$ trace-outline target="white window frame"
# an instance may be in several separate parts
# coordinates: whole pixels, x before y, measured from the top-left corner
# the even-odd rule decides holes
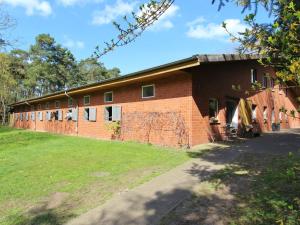
[[[143,85],[142,88],[142,97],[143,99],[154,98],[156,96],[155,85],[153,84],[149,84],[151,85]],[[152,86],[153,88],[153,96],[149,96],[145,97],[144,94],[143,90],[145,87],[149,87]]]
[[[90,95],[85,95],[83,98],[83,103],[85,106],[90,105],[90,101],[91,97]],[[85,100],[88,96],[89,101],[87,104],[85,101]]]
[[[104,102],[107,103],[112,103],[114,98],[113,93],[113,91],[108,91],[110,92],[105,92],[104,95]],[[112,100],[111,101],[107,101],[106,99],[106,95],[111,93],[112,95]]]
[[[55,101],[55,107],[56,109],[60,108],[60,101]]]
[[[105,118],[104,117],[104,121],[109,123],[110,122],[114,122],[121,121],[122,119],[122,106],[118,105],[107,105],[109,106],[105,106],[104,109],[104,115],[106,112],[107,108],[111,108],[111,117]],[[115,119],[116,118],[115,114],[116,116],[115,111],[117,107],[119,110],[119,114],[116,115],[119,115],[119,118]]]
[[[268,86],[269,80],[268,75],[266,74],[264,74],[262,80],[262,87],[264,88],[268,88],[269,84]]]
[[[251,68],[251,73],[250,71],[251,75],[251,79],[250,77],[251,81],[251,84],[253,84],[257,82],[258,80],[257,69],[253,68]],[[254,78],[254,74],[255,76],[255,81]]]

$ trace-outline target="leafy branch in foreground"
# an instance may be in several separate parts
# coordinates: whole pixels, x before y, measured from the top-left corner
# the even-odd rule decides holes
[[[9,41],[9,39],[5,33],[6,32],[7,34],[7,30],[11,29],[12,28],[16,25],[16,22],[11,16],[0,9],[0,50],[6,49],[4,48],[12,45],[11,41]]]
[[[271,66],[275,68],[278,82],[287,84],[287,86],[300,87],[300,0],[258,0],[254,1],[248,0],[212,0],[212,4],[219,2],[218,7],[219,10],[226,5],[226,3],[232,2],[242,8],[242,12],[249,10],[250,13],[245,16],[244,20],[247,26],[247,29],[235,36],[228,31],[225,22],[223,26],[231,36],[233,41],[240,43],[238,50],[241,53],[253,53],[261,55],[260,63],[266,66]],[[132,18],[124,17],[124,25],[114,22],[114,25],[117,29],[119,34],[117,38],[105,43],[106,47],[101,51],[98,45],[94,54],[99,58],[118,47],[126,45],[132,42],[165,13],[176,0],[151,0],[149,3],[141,5],[138,13],[132,13]],[[257,21],[257,12],[259,7],[263,7],[270,16],[270,22],[262,23]]]
[[[273,14],[274,20],[269,23],[263,23],[257,22],[256,15],[251,13],[247,15],[244,20],[248,27],[245,31],[236,36],[228,31],[225,23],[222,24],[234,41],[240,42],[239,53],[251,53],[260,54],[262,57],[260,61],[263,65],[275,67],[278,82],[282,82],[290,86],[295,86],[299,87],[300,83],[300,2],[296,0],[276,0],[273,4]]]
[[[123,25],[114,21],[113,24],[116,28],[118,33],[117,38],[112,39],[108,42],[105,42],[105,48],[101,49],[98,45],[94,51],[94,55],[99,58],[118,47],[124,46],[134,41],[138,37],[149,27],[163,15],[175,2],[175,0],[152,0],[147,3],[140,6],[137,13],[132,12],[131,17],[123,16]],[[232,0],[235,4],[242,7],[242,12],[248,10],[253,11],[256,15],[259,5],[260,5],[267,10],[271,14],[276,0],[258,0],[253,2],[250,0]],[[217,4],[218,1],[218,10],[221,10],[226,4],[230,2],[229,0],[216,0],[212,0],[212,4]]]
[[[113,22],[114,27],[115,26],[119,33],[116,39],[113,39],[109,42],[105,42],[106,47],[101,51],[98,45],[94,54],[94,55],[99,58],[104,55],[113,50],[117,47],[120,47],[128,44],[132,42],[146,30],[150,26],[162,16],[174,2],[174,0],[165,0],[157,1],[151,0],[149,3],[141,5],[138,13],[132,12],[130,19],[126,16],[123,17],[123,22],[125,23],[126,29],[120,24],[116,22]]]

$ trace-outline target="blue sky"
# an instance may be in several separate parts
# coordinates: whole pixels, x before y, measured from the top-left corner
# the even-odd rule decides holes
[[[229,41],[229,37],[220,26],[221,22],[226,21],[230,30],[234,33],[244,29],[242,10],[231,3],[218,12],[217,5],[211,5],[211,0],[175,0],[175,3],[160,20],[133,43],[109,53],[100,59],[108,68],[119,67],[124,74],[136,71],[180,59],[196,54],[217,53],[233,53],[237,45]],[[96,45],[104,46],[103,42],[115,37],[117,33],[110,21],[114,20],[119,21],[123,15],[137,8],[143,0],[0,0],[1,7],[17,20],[17,26],[10,32],[12,38],[17,39],[16,48],[27,49],[33,43],[35,36],[41,33],[48,33],[55,38],[57,42],[69,48],[78,60],[90,56],[93,52]],[[260,9],[259,20],[268,21],[268,14]]]

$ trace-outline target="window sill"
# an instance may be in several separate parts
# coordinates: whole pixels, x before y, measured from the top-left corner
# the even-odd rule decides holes
[[[151,96],[149,97],[142,97],[142,99],[147,100],[148,99],[155,98],[155,96]]]

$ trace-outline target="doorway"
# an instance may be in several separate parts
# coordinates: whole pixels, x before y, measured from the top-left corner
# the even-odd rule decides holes
[[[238,105],[237,101],[233,100],[227,100],[226,103],[226,124],[231,126],[235,128],[238,128]]]

